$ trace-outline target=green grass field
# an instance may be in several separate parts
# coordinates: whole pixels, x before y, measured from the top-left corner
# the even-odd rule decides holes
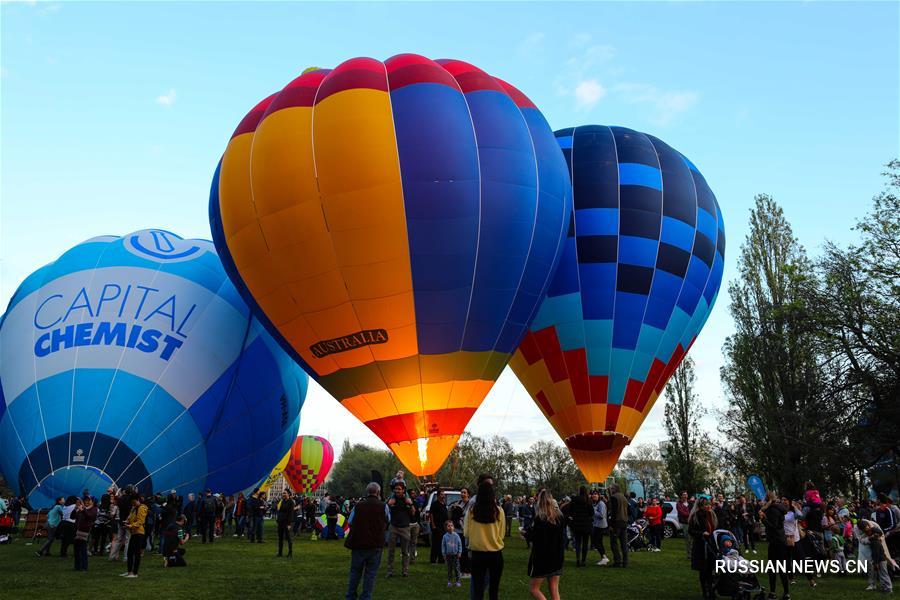
[[[229,536],[207,546],[192,539],[187,546],[188,569],[164,569],[160,557],[145,554],[138,579],[124,579],[117,576],[124,571],[124,563],[111,563],[104,558],[91,558],[88,573],[74,573],[72,556],[65,560],[57,557],[36,558],[35,547],[20,539],[0,547],[0,598],[210,598],[302,598],[306,600],[339,600],[345,593],[350,554],[339,541],[312,541],[305,534],[296,539],[293,559],[276,558],[277,541],[273,522],[266,522],[265,544],[252,544]],[[691,599],[700,597],[696,573],[690,570],[682,539],[667,540],[661,553],[633,552],[628,570],[600,567],[574,568],[574,554],[569,551],[561,582],[562,597],[567,600],[609,598],[618,600]],[[419,547],[419,562],[411,567],[409,578],[384,579],[385,555],[375,590],[375,598],[468,598],[468,587],[447,589],[444,565],[428,565],[428,548]],[[864,597],[864,578],[831,576],[821,580],[814,591],[802,577],[792,588],[792,599],[841,600]],[[528,551],[522,538],[508,538],[501,592],[503,599],[528,599],[526,568]]]

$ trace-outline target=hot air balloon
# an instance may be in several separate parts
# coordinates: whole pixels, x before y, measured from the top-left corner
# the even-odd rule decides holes
[[[86,488],[99,497],[112,483],[122,487],[132,484],[144,493],[174,489],[183,494],[208,487],[229,494],[258,481],[291,446],[299,426],[299,415],[308,379],[256,320],[227,277],[211,242],[183,238],[164,230],[143,230],[122,237],[108,236],[86,240],[27,278],[14,294],[0,325],[0,469],[16,493],[28,494],[34,507],[51,505],[56,496],[78,494]]]
[[[271,471],[267,477],[256,485],[253,487],[259,489],[259,491],[268,492],[271,487],[283,473],[291,456],[291,452],[289,451],[285,455]],[[245,495],[249,495],[247,492],[252,493],[253,489],[245,490]]]
[[[404,54],[382,62],[368,58],[351,59],[333,70],[308,71],[256,106],[238,125],[216,170],[211,191],[210,214],[214,241],[234,282],[272,334],[321,385],[383,440],[414,475],[436,473],[518,344],[555,268],[569,218],[571,192],[564,159],[542,114],[520,91],[467,63]]]
[[[333,464],[334,454],[332,445],[325,439],[318,436],[305,435],[297,438],[292,447],[287,464],[284,469],[284,473],[292,489],[298,493],[307,493],[315,491],[325,480]]]
[[[655,137],[620,127],[584,126],[555,132],[571,171],[574,209],[563,254],[549,290],[510,365],[564,442],[588,481],[601,482],[608,477],[625,445],[629,444],[674,370],[686,355],[709,315],[719,289],[723,272],[725,240],[721,209],[702,175],[688,159]]]

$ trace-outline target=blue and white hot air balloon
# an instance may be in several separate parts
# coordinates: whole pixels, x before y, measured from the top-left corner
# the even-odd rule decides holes
[[[143,230],[122,237],[106,236],[87,240],[28,277],[15,293],[0,323],[0,470],[15,492],[28,495],[32,506],[48,506],[57,495],[80,494],[84,488],[99,496],[111,485],[136,485],[142,492],[177,490],[183,494],[209,488],[231,494],[261,479],[289,451],[298,431],[300,410],[307,390],[307,377],[278,346],[253,317],[226,274],[211,242],[183,238],[164,230]]]

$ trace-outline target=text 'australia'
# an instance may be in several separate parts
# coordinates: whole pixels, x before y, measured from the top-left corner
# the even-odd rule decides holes
[[[320,341],[310,346],[310,350],[316,358],[322,358],[328,355],[342,352],[369,345],[386,343],[388,339],[387,331],[383,329],[372,329],[361,331],[337,338]]]

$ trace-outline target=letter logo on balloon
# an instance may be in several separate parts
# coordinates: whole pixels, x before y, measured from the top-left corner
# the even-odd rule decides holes
[[[85,487],[98,497],[111,485],[136,485],[143,492],[175,489],[183,494],[207,487],[231,494],[259,480],[289,449],[295,437],[308,378],[256,320],[228,278],[210,241],[184,239],[165,231],[148,229],[125,236],[94,238],[72,248],[55,261],[32,274],[18,287],[0,324],[0,470],[15,492],[27,495],[35,507],[49,506],[58,495],[80,494]]]

